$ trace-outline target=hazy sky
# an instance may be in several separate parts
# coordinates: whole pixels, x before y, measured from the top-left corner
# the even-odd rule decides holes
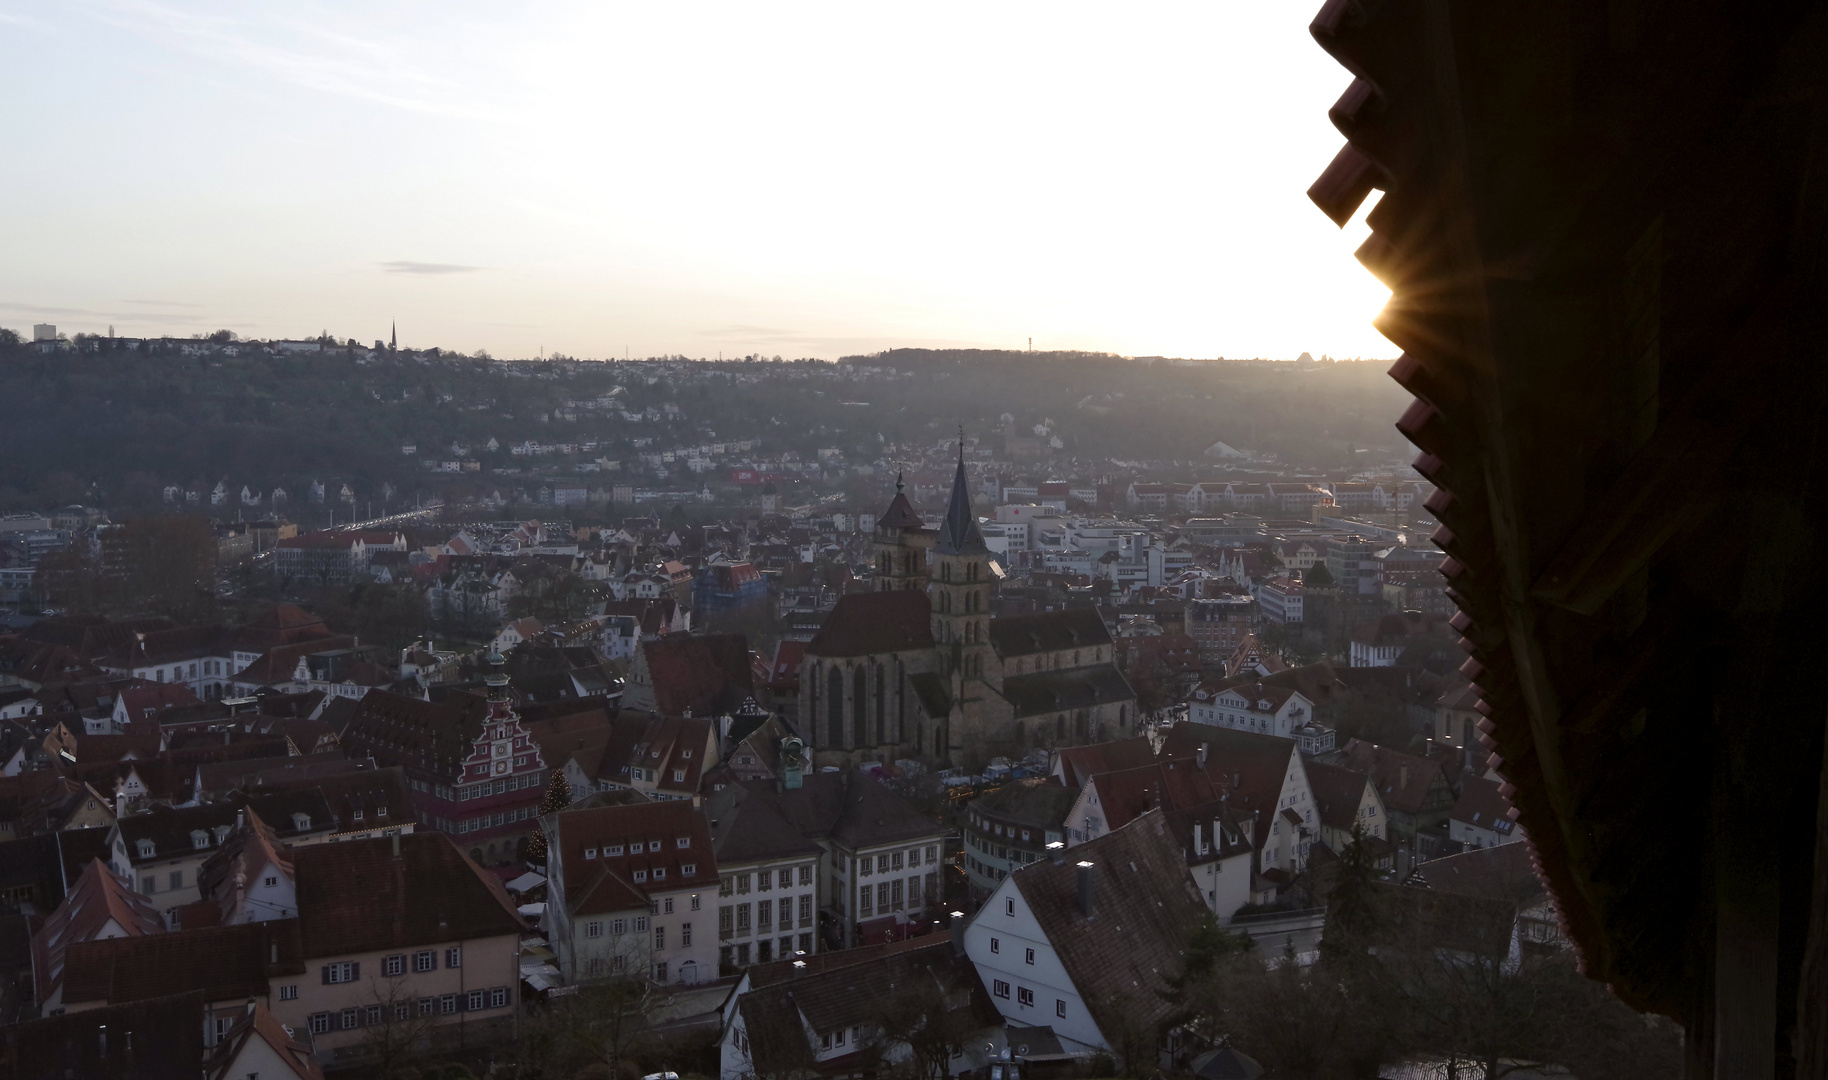
[[[1182,4],[850,3],[152,2],[148,0],[1,0],[0,325],[143,334],[229,328],[246,335],[383,337],[398,318],[402,343],[517,356],[560,350],[575,355],[836,355],[908,344],[1060,348],[1191,356],[1395,355],[1368,323],[1388,294],[1350,258],[1364,227],[1337,230],[1303,195],[1341,143],[1324,114],[1349,79],[1305,33],[1319,0],[1205,0]]]

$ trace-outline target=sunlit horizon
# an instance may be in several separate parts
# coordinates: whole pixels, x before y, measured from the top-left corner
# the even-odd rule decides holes
[[[831,357],[910,346],[1091,351],[1193,357],[1395,356],[1369,323],[1389,293],[1351,259],[1365,226],[1336,229],[1303,195],[1342,141],[1324,115],[1348,77],[1308,39],[1306,5],[940,5],[911,10],[836,5],[659,7],[538,4],[507,11],[479,4],[295,5],[270,15],[227,4],[76,0],[54,6],[0,2],[14,54],[0,79],[13,108],[2,121],[12,153],[0,211],[13,257],[0,264],[0,327],[53,321],[64,332],[185,335],[225,328],[244,336],[382,339],[397,321],[401,344],[498,355]]]

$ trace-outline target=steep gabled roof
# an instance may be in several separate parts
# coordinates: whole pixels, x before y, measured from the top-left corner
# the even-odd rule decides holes
[[[1047,858],[1014,871],[1011,878],[1106,1038],[1126,1029],[1153,1030],[1175,1007],[1161,996],[1169,980],[1181,972],[1183,951],[1208,910],[1188,871],[1183,846],[1170,831],[1166,815],[1156,812],[1142,816],[1125,827],[1073,848],[1070,857],[1057,864]],[[1093,863],[1093,912],[1089,917],[1079,908],[1077,861]]]
[[[1353,738],[1347,743],[1342,756],[1345,763],[1369,775],[1388,809],[1412,814],[1422,811],[1436,779],[1442,777],[1441,767],[1437,762]]]
[[[918,589],[847,594],[839,600],[805,650],[808,657],[845,658],[933,648],[934,643],[931,628],[931,603],[926,594]]]
[[[64,1003],[68,1005],[89,1002],[118,1004],[198,990],[213,1002],[267,995],[269,978],[304,973],[303,954],[297,919],[282,919],[73,944],[67,953]]]
[[[648,893],[707,886],[718,879],[717,863],[707,819],[701,809],[684,800],[580,808],[562,811],[557,816],[557,856],[562,859],[566,892],[563,901],[574,916],[646,908]],[[635,881],[638,872],[645,880]]]
[[[816,859],[823,849],[783,817],[773,800],[752,797],[750,790],[741,784],[731,784],[713,794],[705,805],[705,814],[709,820],[713,846],[720,867],[758,861],[807,857]]]
[[[520,933],[524,925],[496,875],[485,873],[442,832],[418,832],[391,837],[299,846],[292,854],[298,875],[299,924],[308,957],[334,956]],[[400,856],[391,854],[397,842]]]
[[[1155,758],[1155,751],[1146,734],[1128,738],[1056,750],[1055,772],[1068,787],[1081,788],[1094,774],[1132,768],[1151,763]]]
[[[164,933],[165,921],[149,899],[133,891],[99,859],[90,862],[58,908],[34,937],[32,947],[33,977],[39,1002],[49,1001],[64,980],[68,950],[73,943],[94,940],[112,924],[126,937]]]
[[[205,1066],[203,1080],[240,1080],[230,1072],[240,1064],[239,1057],[250,1042],[257,1039],[265,1042],[272,1052],[284,1065],[296,1080],[323,1080],[323,1070],[308,1046],[299,1041],[292,1030],[279,1022],[264,1006],[254,1003],[249,1006],[241,1019],[221,1038]]]
[[[990,641],[997,655],[1005,659],[1039,653],[1110,645],[1113,639],[1098,612],[1091,608],[1070,608],[1065,610],[993,619],[988,625]]]
[[[929,840],[945,833],[944,827],[922,815],[882,783],[857,772],[807,773],[800,788],[776,791],[772,780],[743,781],[752,798],[772,802],[777,812],[804,836],[814,840],[831,839],[853,849],[904,841]]]
[[[754,692],[746,639],[742,634],[718,634],[710,635],[669,635],[642,645],[658,712],[672,716],[691,715],[706,716],[734,710]]]
[[[195,992],[35,1020],[0,1029],[0,1058],[20,1077],[80,1077],[84,1080],[196,1080],[202,1074],[203,1050],[200,1034],[205,1020],[203,993]],[[98,1036],[103,1025],[110,1036],[105,1040]]]
[[[1190,760],[1169,758],[1134,768],[1099,774],[1088,780],[1088,788],[1096,792],[1100,809],[1109,829],[1120,828],[1151,810],[1162,809],[1171,810],[1217,802],[1220,793],[1208,777]]]
[[[1357,813],[1370,779],[1365,773],[1345,766],[1310,761],[1303,764],[1309,782],[1311,795],[1319,810],[1321,823],[1325,826],[1349,831],[1357,819]]]
[[[1135,700],[1135,693],[1121,673],[1114,666],[1101,666],[1005,676],[1001,694],[1011,705],[1015,716],[1019,718]]]

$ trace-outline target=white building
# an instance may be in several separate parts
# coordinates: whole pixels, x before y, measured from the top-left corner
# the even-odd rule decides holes
[[[1006,877],[964,931],[964,946],[995,1006],[1011,1026],[1049,1026],[1068,1052],[1122,1051],[1125,1032],[1151,1031],[1173,1008],[1162,996],[1168,978],[1179,972],[1184,945],[1209,909],[1188,870],[1185,853],[1163,814],[1155,811],[1064,856],[1033,863]],[[1146,1040],[1152,1058],[1156,1041]]]

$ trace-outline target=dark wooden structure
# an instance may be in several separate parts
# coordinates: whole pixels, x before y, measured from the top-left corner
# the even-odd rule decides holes
[[[1828,209],[1828,4],[1799,2],[1604,0],[1327,0],[1312,34],[1354,77],[1330,115],[1349,142],[1309,193],[1341,225],[1375,188],[1384,190],[1358,258],[1395,292],[1377,326],[1405,352],[1391,372],[1418,399],[1397,425],[1423,452],[1416,467],[1440,488],[1431,503],[1486,733],[1585,969],[1631,1002],[1685,1024],[1690,1078],[1828,1077],[1828,839],[1822,790],[1828,671]]]

